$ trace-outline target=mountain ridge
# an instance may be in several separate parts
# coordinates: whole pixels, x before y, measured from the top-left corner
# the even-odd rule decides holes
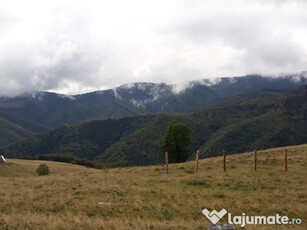
[[[203,158],[220,155],[224,150],[230,154],[258,149],[270,148],[279,146],[292,145],[307,143],[307,86],[303,86],[290,92],[273,97],[245,98],[237,100],[223,106],[209,107],[199,111],[185,114],[169,114],[165,113],[130,117],[119,119],[98,120],[85,122],[78,125],[67,125],[46,134],[41,134],[24,141],[0,148],[0,153],[12,157],[17,157],[23,155],[50,154],[74,154],[79,157],[97,160],[111,166],[125,166],[158,164],[163,162],[163,154],[160,148],[167,124],[172,120],[186,123],[190,128],[194,142],[190,147],[190,159],[198,148],[200,152],[200,157]]]
[[[262,96],[273,96],[282,90],[287,91],[298,87],[307,83],[307,75],[305,71],[299,74],[273,78],[257,75],[249,75],[241,77],[205,79],[174,85],[163,83],[136,83],[126,84],[112,89],[101,91],[97,91],[73,96],[46,92],[28,93],[12,98],[0,97],[0,118],[4,119],[23,128],[31,133],[43,133],[59,127],[65,124],[77,124],[84,121],[95,119],[106,119],[113,118],[117,119],[129,116],[158,113],[162,112],[167,113],[181,113],[192,112],[210,104],[223,100],[225,104],[225,98],[228,98],[245,93],[259,92],[264,89],[269,89],[267,93],[262,92]],[[16,138],[4,143],[9,144],[20,139]]]

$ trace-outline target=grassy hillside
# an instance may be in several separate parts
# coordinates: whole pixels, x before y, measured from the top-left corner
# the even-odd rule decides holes
[[[276,214],[285,215],[291,218],[302,218],[302,225],[287,225],[283,226],[271,225],[251,225],[243,228],[249,230],[262,230],[285,229],[306,230],[307,198],[306,194],[307,186],[307,145],[289,147],[289,172],[283,172],[283,148],[263,150],[258,153],[259,165],[257,173],[253,171],[253,153],[228,156],[227,161],[228,171],[223,172],[221,157],[201,160],[198,173],[194,174],[194,162],[169,165],[169,174],[165,174],[164,165],[155,166],[122,168],[98,170],[63,163],[47,162],[51,171],[51,175],[38,177],[34,173],[37,166],[43,162],[8,159],[8,163],[0,165],[1,202],[0,209],[0,229],[133,229],[206,229],[210,223],[201,212],[204,208],[219,210],[223,208],[235,215],[263,215],[267,216]],[[220,222],[228,222],[225,216]],[[234,229],[242,229],[238,226]]]
[[[25,178],[36,177],[36,174],[37,175],[35,171],[38,166],[38,165],[46,163],[51,169],[51,176],[64,176],[67,174],[72,173],[87,172],[91,170],[91,168],[89,168],[82,166],[64,163],[58,162],[49,161],[31,160],[8,159],[5,159],[8,161],[4,164],[0,164],[0,180],[4,180],[4,178]]]

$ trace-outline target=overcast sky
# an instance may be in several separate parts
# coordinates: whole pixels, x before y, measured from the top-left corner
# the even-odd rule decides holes
[[[162,82],[173,83],[206,78],[244,75],[254,73],[267,74],[296,73],[307,70],[307,5],[304,0],[167,0],[114,0],[110,1],[46,0],[0,0],[0,95],[14,95],[28,91],[45,90],[73,94],[109,88],[132,82]]]

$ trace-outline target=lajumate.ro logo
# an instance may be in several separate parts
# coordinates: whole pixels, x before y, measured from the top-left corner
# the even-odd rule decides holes
[[[234,216],[233,217],[231,213],[228,213],[228,224],[232,224],[239,225],[243,227],[246,225],[257,225],[257,224],[261,225],[265,224],[272,225],[286,225],[290,224],[292,225],[296,224],[298,225],[302,223],[302,222],[301,218],[290,218],[287,216],[282,216],[278,214],[276,214],[272,216],[249,216],[244,213],[243,212],[241,216]],[[213,224],[215,224],[227,214],[227,210],[226,209],[222,209],[222,210],[218,212],[214,210],[210,212],[207,208],[201,211]]]

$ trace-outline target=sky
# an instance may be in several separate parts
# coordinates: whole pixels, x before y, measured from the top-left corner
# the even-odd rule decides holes
[[[0,96],[14,96],[25,92],[40,91],[49,91],[67,94],[77,94],[116,87],[123,84],[135,82],[157,82],[176,83],[207,78],[239,76],[250,74],[276,75],[301,72],[307,70],[307,1],[301,0],[156,0],[114,0],[110,1],[96,0],[0,0]]]

